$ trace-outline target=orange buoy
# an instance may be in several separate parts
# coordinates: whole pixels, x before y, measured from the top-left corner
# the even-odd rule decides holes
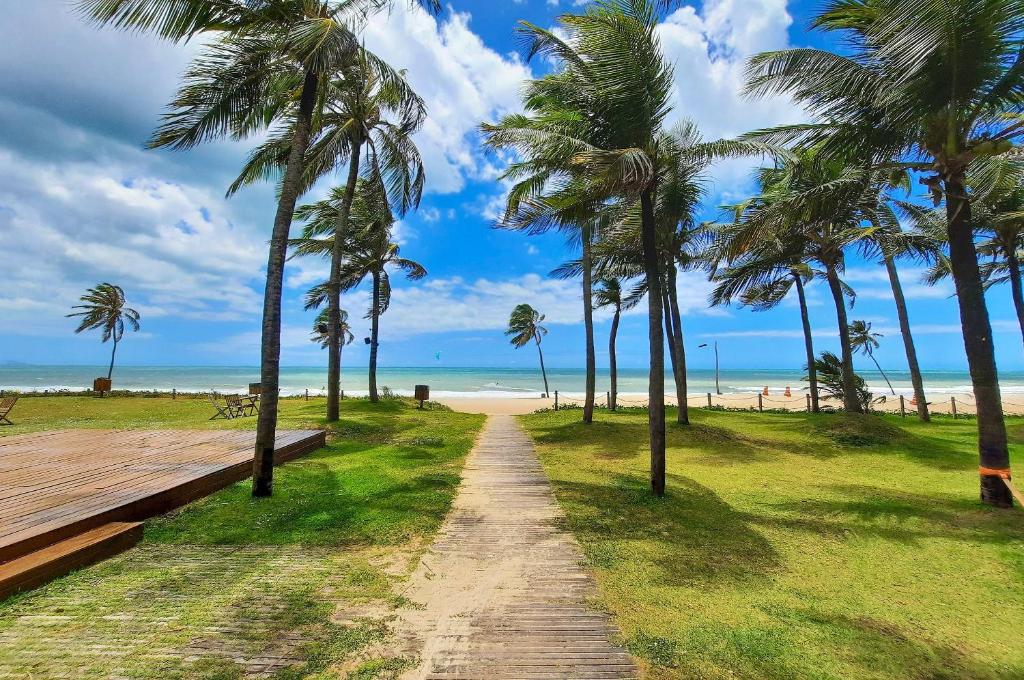
[[[916,397],[917,396],[913,396],[910,402],[911,405],[916,406],[918,403]]]
[[[788,385],[785,390],[784,395],[786,397],[792,397],[791,389]]]
[[[769,390],[767,386],[766,385],[763,389],[762,395],[765,396],[769,396]]]

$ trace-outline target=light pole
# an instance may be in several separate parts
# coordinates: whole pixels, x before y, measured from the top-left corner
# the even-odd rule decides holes
[[[719,358],[718,345],[717,341],[713,341],[713,345],[715,357],[715,378],[716,394],[721,395],[719,375]],[[707,342],[699,345],[699,348],[703,348],[708,346]]]

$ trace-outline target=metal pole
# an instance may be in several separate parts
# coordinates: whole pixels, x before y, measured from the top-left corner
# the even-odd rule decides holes
[[[951,403],[952,415],[955,420],[957,417],[957,410],[955,398],[954,396],[951,396]]]
[[[901,417],[905,418],[906,416],[905,399],[903,395],[899,396],[900,407]]]

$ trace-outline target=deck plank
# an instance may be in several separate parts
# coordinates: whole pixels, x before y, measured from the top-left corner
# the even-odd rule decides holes
[[[137,521],[168,511],[249,476],[256,434],[250,431],[140,430],[97,430],[75,429],[1,437],[0,442],[0,564],[107,523]],[[277,433],[277,464],[324,446],[325,432],[317,430],[282,430]]]

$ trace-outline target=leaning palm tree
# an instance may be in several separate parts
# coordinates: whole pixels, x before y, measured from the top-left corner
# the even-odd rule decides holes
[[[904,172],[877,172],[883,179],[871,183],[865,193],[864,216],[872,226],[872,234],[859,245],[866,256],[880,259],[886,270],[893,298],[919,417],[924,422],[930,421],[928,405],[909,318],[909,313],[897,264],[898,259],[935,262],[941,258],[941,240],[924,230],[904,230],[892,206],[888,191],[891,187],[900,186],[909,191],[909,175]]]
[[[418,206],[425,180],[422,160],[412,137],[426,119],[425,103],[409,86],[403,73],[396,71],[363,47],[325,85],[324,103],[314,119],[314,129],[307,155],[304,182],[307,187],[342,163],[348,162],[347,182],[340,192],[336,191],[337,213],[334,223],[336,232],[346,233],[360,171],[367,175],[380,176],[389,194],[390,203],[399,216]],[[254,151],[240,176],[231,187],[232,192],[249,183],[280,173],[287,161],[291,140],[290,129],[284,128]],[[336,332],[328,341],[327,422],[337,421],[339,414],[341,338]],[[345,238],[333,240],[335,248],[330,261],[328,312],[330,328],[339,329],[337,317],[340,309],[341,271]]]
[[[851,322],[849,331],[851,340],[851,344],[855,351],[864,354],[870,358],[887,384],[892,394],[896,394],[888,378],[880,366],[874,354],[874,350],[880,347],[880,338],[884,337],[882,333],[872,332],[872,323],[861,320],[855,320]]]
[[[650,0],[598,0],[587,5],[584,15],[560,15],[557,30],[547,30],[523,21],[519,30],[528,42],[528,57],[542,55],[557,63],[557,72],[528,82],[523,96],[526,113],[507,116],[495,125],[482,125],[486,146],[514,152],[522,160],[511,165],[505,176],[514,181],[505,214],[522,220],[558,218],[549,216],[576,207],[612,206],[618,202],[623,213],[638,204],[643,267],[648,291],[648,335],[650,354],[648,424],[650,445],[652,491],[659,496],[665,492],[665,414],[663,302],[663,260],[656,219],[658,138],[669,110],[674,71],[659,48],[657,8]]]
[[[743,203],[736,215],[736,226],[716,257],[729,263],[757,252],[765,243],[800,244],[800,256],[808,263],[817,265],[816,273],[826,280],[836,309],[846,397],[843,404],[846,411],[863,412],[856,388],[853,367],[853,351],[850,343],[846,304],[855,294],[840,278],[845,269],[845,250],[871,235],[871,231],[860,228],[861,200],[868,178],[862,169],[823,157],[811,150],[786,161],[777,167],[760,170],[761,194]]]
[[[81,323],[75,330],[76,334],[87,330],[102,329],[102,343],[112,339],[113,344],[107,378],[111,380],[117,347],[125,332],[125,322],[134,332],[140,329],[138,311],[127,306],[124,291],[120,286],[108,283],[102,283],[90,289],[79,299],[83,304],[72,307],[83,311],[68,313],[67,317],[82,317]]]
[[[390,306],[392,292],[390,270],[399,269],[411,280],[420,280],[428,274],[421,264],[402,256],[400,246],[391,241],[391,231],[396,219],[390,209],[385,189],[378,176],[359,181],[346,234],[339,234],[331,221],[316,220],[307,225],[301,238],[292,240],[296,255],[311,255],[330,258],[335,251],[335,239],[340,237],[346,240],[344,250],[347,254],[340,271],[340,286],[343,292],[354,289],[369,277],[372,282],[370,306],[366,316],[371,320],[370,351],[368,374],[370,402],[378,403],[377,371],[380,319]],[[319,308],[326,303],[330,295],[330,281],[311,288],[306,298],[306,309]],[[330,215],[330,207],[316,204],[303,207],[313,213],[320,209],[319,215]]]
[[[631,300],[624,297],[621,282],[617,277],[603,276],[599,280],[594,293],[594,308],[611,308],[613,313],[609,335],[609,367],[610,387],[608,407],[611,411],[617,409],[617,364],[616,341],[622,312],[633,307],[639,303],[639,298]]]
[[[185,74],[185,81],[150,146],[189,149],[204,142],[223,137],[244,138],[280,123],[290,127],[290,146],[278,192],[278,204],[271,234],[264,299],[261,357],[262,403],[258,420],[253,473],[253,496],[271,496],[278,405],[282,286],[288,236],[295,207],[302,190],[306,155],[312,134],[314,113],[323,93],[323,85],[360,47],[355,32],[372,14],[393,4],[387,0],[78,0],[77,9],[91,21],[120,29],[150,32],[173,42],[184,42],[202,34],[210,37]],[[439,0],[419,0],[418,4],[434,12],[441,10]]]
[[[954,280],[977,411],[981,501],[1000,507],[1012,506],[1012,496],[1000,477],[1009,476],[1009,455],[990,320],[973,231],[972,202],[967,183],[968,174],[979,161],[1008,152],[1024,134],[1020,95],[1024,85],[1020,37],[1024,29],[1024,3],[1004,0],[830,0],[813,22],[816,27],[840,33],[847,48],[842,56],[818,49],[787,50],[759,55],[752,60],[748,90],[752,94],[788,94],[820,119],[817,123],[772,131],[775,140],[787,139],[813,143],[825,139],[831,150],[901,159],[906,167],[921,172],[936,201],[945,201],[950,270]],[[884,149],[877,148],[877,139],[863,132],[871,126],[891,133]]]
[[[719,252],[728,251],[730,234],[737,227],[728,224],[714,226],[716,242],[709,250],[708,257],[712,271],[712,281],[718,282],[709,299],[711,306],[727,305],[737,298],[740,305],[760,311],[776,308],[795,289],[801,318],[812,412],[820,412],[818,384],[812,331],[810,323],[805,287],[815,276],[815,271],[805,262],[806,242],[797,234],[791,234],[789,243],[773,240],[764,241],[757,247],[748,250],[740,260],[722,269]]]
[[[518,349],[533,341],[537,346],[544,387],[544,398],[550,394],[541,345],[542,337],[548,334],[547,328],[542,325],[545,319],[545,315],[541,314],[528,304],[524,303],[516,306],[511,314],[505,335],[510,337],[510,343]]]

